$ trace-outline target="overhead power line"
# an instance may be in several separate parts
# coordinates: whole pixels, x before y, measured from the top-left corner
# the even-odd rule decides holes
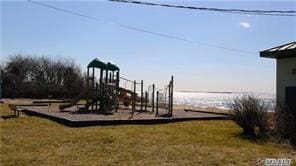
[[[158,32],[151,31],[144,29],[131,26],[118,23],[109,21],[104,21],[100,19],[90,16],[73,11],[66,9],[59,8],[55,6],[50,5],[32,0],[27,0],[28,2],[33,3],[37,5],[53,9],[57,11],[73,15],[81,17],[98,22],[111,24],[114,25],[118,26],[122,28],[140,32],[153,35],[171,39],[182,41],[187,43],[205,45],[205,46],[217,48],[226,50],[236,52],[247,54],[251,54],[253,55],[258,53],[256,52],[255,52],[244,50],[226,47],[218,45],[201,42],[187,39],[185,38]]]
[[[215,8],[201,7],[191,6],[175,5],[158,3],[146,2],[142,1],[130,0],[108,0],[114,2],[128,3],[142,5],[158,6],[172,8],[186,9],[195,10],[205,11],[214,12],[218,12],[229,13],[240,14],[259,15],[278,16],[296,16],[296,11],[292,10],[254,10],[236,9],[229,9]]]

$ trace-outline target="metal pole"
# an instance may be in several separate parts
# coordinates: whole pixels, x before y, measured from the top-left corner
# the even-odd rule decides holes
[[[159,105],[158,107],[159,102],[158,104],[159,95],[159,91],[157,91],[156,96],[156,113],[155,117],[159,116],[158,115],[158,109]]]
[[[97,93],[98,89],[98,85],[99,84],[95,83],[96,84],[95,88],[96,94],[96,96],[99,95]],[[95,108],[96,112],[98,109],[98,104],[96,99]],[[96,97],[94,97],[96,98],[98,97]]]
[[[171,112],[170,116],[174,115],[173,114],[173,88],[174,82],[174,78],[175,77],[171,76],[171,100],[170,98],[171,102],[171,108],[170,106]]]
[[[153,88],[152,95],[152,114],[154,111],[154,104],[155,90],[155,85],[153,83],[152,88]]]
[[[112,83],[112,72],[110,72],[109,75],[109,83]]]
[[[106,70],[105,74],[106,72],[105,77],[105,85],[107,85],[109,80],[108,77],[108,70],[106,68]],[[107,86],[103,89],[107,89],[106,93],[107,91],[108,93],[108,87]]]
[[[144,96],[143,91],[143,80],[141,80],[141,101],[140,99],[141,103],[141,112],[143,109],[143,94]]]
[[[112,84],[114,82],[114,78],[115,74],[114,76],[115,72],[116,71],[112,71],[112,77],[111,82]]]
[[[1,69],[0,72],[0,104],[2,101],[2,74],[3,74]]]
[[[108,70],[106,68],[105,73],[105,83],[108,83]]]
[[[87,81],[86,79],[87,83],[87,90],[89,90],[89,67],[87,67]],[[88,104],[89,100],[89,93],[86,98]]]
[[[149,92],[145,91],[145,111],[147,111],[148,99],[148,93]]]
[[[99,83],[100,81],[99,89],[99,93],[100,107],[99,109],[100,111],[101,112],[103,108],[103,69],[100,69],[100,79]]]
[[[116,74],[116,96],[118,101],[115,109],[115,111],[116,113],[119,107],[119,69]]]
[[[92,77],[92,110],[94,110],[94,104],[95,92],[94,83],[95,79],[94,81],[95,75],[95,69],[93,66]]]
[[[109,74],[108,83],[112,84],[112,73],[110,70]],[[108,91],[111,95],[112,94],[115,92],[113,90],[115,89],[113,87],[109,87]]]
[[[171,102],[170,98],[171,100],[171,81],[170,79],[168,86],[168,104],[166,108],[167,110],[168,108],[168,115],[170,115],[170,111],[171,103],[169,102]],[[165,104],[166,104],[166,103],[165,102]]]
[[[102,109],[103,113],[106,113],[107,109],[105,108],[107,104],[108,105],[110,104],[106,103],[107,101],[107,96],[106,96],[109,90],[108,89],[108,85],[107,87],[108,81],[108,71],[106,68],[105,75],[105,82],[103,88],[103,92],[104,92],[102,97],[103,99],[103,105],[104,103],[103,107],[103,111]]]
[[[0,78],[0,102],[2,102],[2,79]],[[1,76],[0,76],[1,77]]]
[[[131,117],[133,117],[134,112],[136,108],[135,109],[136,105],[135,106],[136,98],[136,82],[134,79],[134,93],[132,97],[133,97],[132,106],[132,110]]]
[[[87,89],[89,86],[89,66],[87,69]]]

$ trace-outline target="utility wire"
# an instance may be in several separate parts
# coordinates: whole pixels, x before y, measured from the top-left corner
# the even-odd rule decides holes
[[[140,32],[157,36],[160,36],[166,38],[177,40],[197,45],[201,44],[209,47],[213,47],[230,51],[242,53],[247,54],[253,54],[251,55],[258,54],[255,52],[232,48],[230,48],[213,44],[205,43],[197,41],[191,40],[181,37],[171,35],[157,32],[155,32],[144,29],[118,23],[109,21],[103,21],[100,19],[86,15],[73,11],[56,7],[51,5],[46,4],[32,0],[27,0],[28,2],[33,3],[37,5],[53,9],[61,12],[66,13],[77,16],[81,17],[98,22],[107,23],[118,26],[122,28]]]
[[[284,10],[254,10],[236,9],[227,9],[217,8],[199,7],[191,6],[175,5],[158,3],[154,3],[141,1],[131,0],[108,0],[114,2],[128,3],[142,5],[158,6],[172,8],[186,9],[195,10],[205,11],[218,12],[231,13],[240,14],[259,15],[278,16],[296,16],[296,11],[292,10],[282,11]]]

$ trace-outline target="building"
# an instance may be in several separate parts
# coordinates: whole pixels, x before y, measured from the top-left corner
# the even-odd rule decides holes
[[[263,57],[268,58],[272,58],[276,59],[276,99],[278,103],[284,104],[294,111],[296,111],[296,42],[286,44],[282,45],[262,51],[260,52],[260,56]]]

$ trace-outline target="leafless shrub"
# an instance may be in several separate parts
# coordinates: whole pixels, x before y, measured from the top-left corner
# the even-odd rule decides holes
[[[276,106],[275,110],[276,120],[275,125],[276,125],[275,129],[277,134],[283,138],[291,140],[291,141],[295,146],[296,144],[296,110],[293,110],[291,109],[287,106],[283,104],[282,100],[279,100]]]
[[[231,115],[232,120],[238,124],[243,130],[243,134],[252,137],[265,135],[268,131],[268,114],[267,116],[268,107],[266,103],[262,100],[255,97],[251,95],[247,95],[247,96],[238,97],[231,103],[229,105],[232,110],[230,115]]]

